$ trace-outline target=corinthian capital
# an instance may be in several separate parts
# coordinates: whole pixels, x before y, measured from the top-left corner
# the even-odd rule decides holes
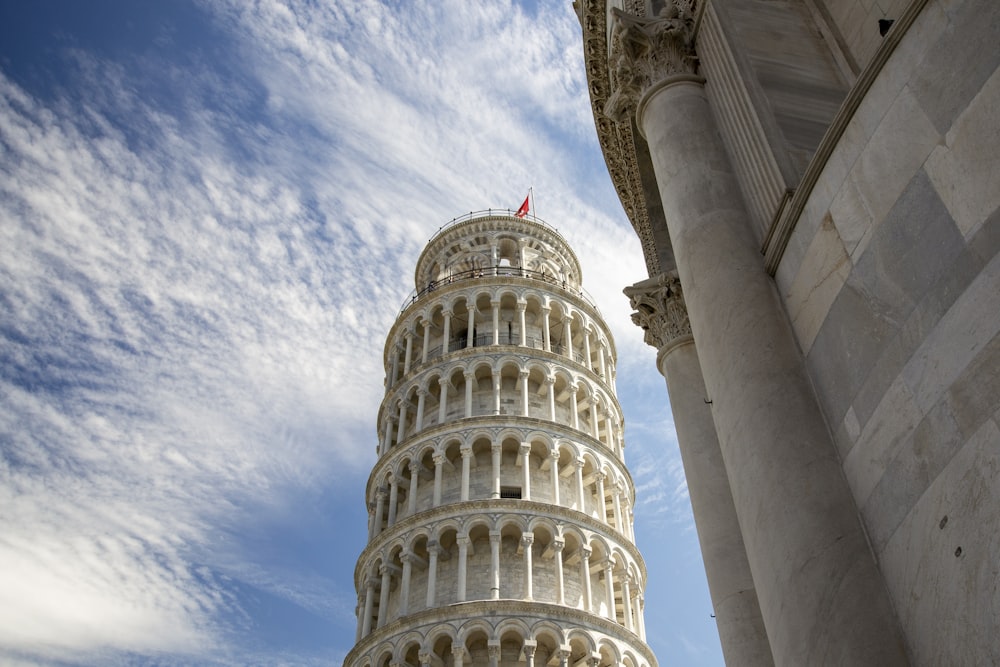
[[[665,5],[655,17],[639,17],[616,8],[613,9],[611,40],[609,47],[609,80],[611,92],[604,109],[605,115],[619,122],[626,119],[630,111],[634,110],[642,94],[652,86],[669,77],[681,74],[696,75],[697,59],[694,48],[696,0],[666,0]]]
[[[667,346],[679,337],[692,334],[680,283],[676,272],[670,271],[637,283],[624,289],[624,293],[629,298],[631,306],[635,312],[631,316],[634,323],[643,329],[645,342],[659,350]]]

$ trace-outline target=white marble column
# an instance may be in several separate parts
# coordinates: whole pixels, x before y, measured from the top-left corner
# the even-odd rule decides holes
[[[494,370],[492,374],[493,398],[493,415],[500,415],[501,403],[501,374],[499,370]]]
[[[554,551],[554,562],[556,573],[556,603],[560,605],[565,605],[565,586],[563,562],[562,554],[565,544],[564,540],[556,538],[553,542],[552,546]]]
[[[430,335],[430,327],[431,323],[429,318],[421,318],[422,330],[422,342],[421,363],[426,364],[428,356],[431,336]]]
[[[589,328],[584,329],[584,365],[593,372],[594,368],[591,358],[591,332]]]
[[[442,486],[443,466],[445,459],[445,455],[436,452],[432,457],[432,459],[435,465],[435,474],[433,492],[433,501],[432,506],[437,507],[441,505],[442,491]]]
[[[427,551],[428,549],[428,569],[426,599],[426,607],[429,609],[434,608],[436,603],[436,591],[437,567],[439,554],[441,549],[437,542],[428,542]]]
[[[404,369],[404,375],[410,372],[412,358],[413,336],[413,332],[408,329],[404,332],[405,344]]]
[[[576,509],[581,512],[586,512],[585,495],[584,491],[583,476],[582,472],[585,465],[585,462],[583,458],[579,458],[574,461],[575,469],[576,492],[577,498],[577,505]]]
[[[578,386],[574,384],[569,386],[570,396],[571,424],[573,428],[579,430],[580,426],[579,425],[578,402],[577,397]]]
[[[411,551],[404,551],[400,556],[401,563],[403,563],[399,593],[400,597],[398,609],[397,617],[402,617],[409,613],[408,609],[412,569],[415,556]]]
[[[613,622],[617,622],[614,594],[614,578],[613,580],[614,564],[610,558],[604,561],[603,577],[605,582],[605,591],[607,602],[607,617]]]
[[[551,352],[550,320],[551,307],[545,306],[541,310],[542,314],[543,334],[543,349],[547,352]]]
[[[450,382],[451,381],[443,377],[439,379],[439,398],[438,419],[438,423],[441,424],[445,423],[447,412],[448,396],[449,394]]]
[[[657,364],[666,381],[684,469],[722,648],[728,662],[764,667],[774,664],[770,648],[720,448],[695,346],[691,333],[682,287],[674,274],[663,274],[625,289],[634,310],[633,321],[644,330],[645,342],[658,349]]]
[[[398,479],[394,473],[390,479],[388,513],[387,526],[391,527],[395,524],[398,508]]]
[[[464,667],[464,659],[466,652],[463,646],[459,645],[453,645],[452,647],[453,663],[454,667]]]
[[[384,515],[385,507],[385,503],[387,495],[386,491],[382,487],[376,491],[376,504],[375,517],[373,525],[373,537],[379,535],[382,529],[382,522]]]
[[[526,310],[526,303],[518,303],[516,307],[518,316],[520,335],[520,346],[527,346],[526,316],[525,318]]]
[[[467,304],[468,319],[467,342],[466,348],[472,348],[474,345],[476,307],[475,304]]]
[[[398,416],[397,439],[397,444],[401,443],[404,439],[406,435],[405,427],[407,412],[407,399],[400,399],[398,402]]]
[[[525,370],[521,370],[519,373],[519,379],[521,386],[522,411],[522,416],[529,416],[529,385],[528,381],[529,375],[529,371]]]
[[[383,431],[383,438],[377,454],[381,456],[388,452],[390,448],[392,433],[392,422],[391,417],[385,417],[385,423]]]
[[[457,589],[457,602],[464,602],[466,598],[467,569],[469,549],[471,542],[470,538],[466,536],[459,536],[455,539],[459,547],[459,552],[458,556],[459,560],[457,567],[458,572]]]
[[[624,526],[622,514],[621,497],[624,492],[624,487],[620,482],[616,482],[613,488],[613,507],[615,526],[617,530],[623,534],[628,534]]]
[[[500,551],[501,535],[499,531],[490,531],[489,535],[491,551],[491,563],[490,567],[491,585],[491,599],[495,600],[500,598]]]
[[[555,377],[547,377],[545,380],[545,384],[547,391],[549,410],[549,420],[555,422],[556,420],[556,405],[554,387],[555,381]]]
[[[525,442],[519,446],[519,455],[521,460],[522,474],[522,499],[527,500],[531,500],[530,483],[530,461],[531,443]]]
[[[392,352],[392,360],[390,378],[389,387],[395,385],[399,378],[399,346],[398,343],[393,345]]]
[[[721,450],[775,662],[781,665],[837,664],[894,666],[908,664],[903,638],[884,583],[877,568],[797,344],[775,286],[764,270],[751,220],[700,77],[695,73],[694,19],[678,4],[679,18],[638,19],[617,12],[612,60],[628,87],[611,93],[617,100],[639,97],[635,104],[637,125],[647,142],[690,319]],[[607,109],[612,117],[622,109]]]
[[[534,538],[532,533],[524,533],[521,539],[521,543],[524,553],[524,594],[523,599],[530,601],[533,600],[533,560],[532,547]]]
[[[580,572],[582,588],[583,604],[583,609],[588,612],[592,612],[592,592],[590,566],[590,557],[592,550],[588,547],[581,547],[581,563]]]
[[[525,667],[534,667],[534,656],[537,646],[536,642],[533,640],[524,640],[522,649],[525,659]]]
[[[474,385],[477,381],[474,373],[470,372],[466,372],[464,375],[466,388],[465,397],[465,417],[468,418],[473,416],[473,389]]]
[[[502,447],[501,443],[495,442],[491,444],[492,462],[492,485],[491,496],[494,500],[500,498],[501,480],[501,461]]]
[[[604,481],[607,477],[604,473],[599,471],[594,475],[596,487],[596,506],[598,513],[597,518],[603,523],[607,523],[607,510],[606,506]]]
[[[364,616],[362,622],[361,636],[365,637],[369,635],[371,631],[371,624],[373,611],[375,582],[374,578],[369,577],[366,582],[366,593],[364,609]]]
[[[567,317],[562,320],[563,328],[563,337],[564,353],[568,358],[572,359],[574,358],[573,349],[573,345],[571,325],[571,319]]]
[[[442,312],[443,318],[442,352],[442,356],[447,355],[449,351],[451,330],[451,324],[452,310],[445,310]]]
[[[550,467],[550,475],[552,491],[552,503],[558,506],[560,503],[560,473],[559,468],[560,452],[558,447],[554,447],[549,453]]]
[[[426,390],[421,388],[417,390],[418,399],[415,418],[414,433],[417,433],[421,431],[423,427],[423,414],[426,400],[427,392]]]
[[[379,606],[376,624],[376,628],[382,628],[387,622],[388,601],[391,585],[391,578],[393,567],[384,563],[380,566],[381,582],[381,586]]]
[[[632,609],[630,582],[630,574],[623,572],[621,581],[623,601],[624,619],[625,626],[630,630],[635,630]]]
[[[471,445],[464,444],[460,448],[462,461],[460,498],[463,502],[469,500],[471,465],[471,460],[473,456]]]
[[[492,311],[492,345],[499,345],[499,319],[500,301],[491,301]]]
[[[408,515],[412,515],[416,513],[417,509],[417,497],[419,481],[419,472],[422,464],[417,460],[411,460],[409,465],[410,477],[408,492]]]

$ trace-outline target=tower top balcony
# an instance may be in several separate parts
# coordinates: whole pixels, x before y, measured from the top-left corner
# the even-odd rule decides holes
[[[487,209],[456,217],[437,231],[427,243],[417,262],[414,278],[417,296],[430,286],[444,282],[457,276],[475,276],[477,271],[500,268],[508,276],[514,268],[524,272],[519,274],[545,278],[578,292],[582,282],[582,272],[577,257],[560,233],[542,220],[530,215],[521,219],[508,209]]]

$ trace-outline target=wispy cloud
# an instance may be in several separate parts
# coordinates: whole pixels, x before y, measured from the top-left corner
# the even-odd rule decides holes
[[[351,492],[363,526],[360,490],[373,459],[376,413],[382,392],[384,336],[409,289],[415,257],[434,230],[452,216],[489,206],[515,206],[533,184],[540,215],[559,227],[582,259],[587,284],[616,333],[620,373],[666,397],[620,289],[642,277],[637,240],[625,223],[596,148],[580,56],[579,27],[568,3],[387,2],[206,1],[199,5],[219,51],[179,56],[169,49],[184,31],[164,28],[151,51],[118,61],[80,49],[63,51],[59,86],[44,94],[0,73],[0,652],[34,661],[113,661],[114,655],[174,655],[181,662],[310,664],[318,653],[241,654],[232,641],[233,626],[249,622],[233,581],[262,590],[337,625],[341,651],[353,641],[353,553],[338,553],[338,583],[311,566],[269,563],[234,540],[254,519],[252,507],[269,506],[294,515],[289,499],[341,487]],[[639,403],[639,416],[630,415],[630,455],[645,513],[673,512],[687,500],[677,458],[635,442],[660,442],[670,424],[658,422],[661,407]]]

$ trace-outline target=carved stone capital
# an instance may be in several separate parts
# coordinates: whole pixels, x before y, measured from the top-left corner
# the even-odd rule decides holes
[[[629,113],[634,111],[641,95],[652,86],[670,77],[680,74],[695,75],[698,63],[694,48],[695,22],[695,0],[667,0],[665,5],[655,17],[642,17],[627,13],[617,8],[613,9],[609,62],[609,80],[611,92],[604,109],[605,115],[619,122],[627,118]]]
[[[680,283],[676,272],[669,272],[644,280],[624,289],[625,295],[629,297],[631,307],[635,311],[632,315],[632,321],[643,330],[645,342],[661,351],[682,336],[691,336],[691,329]]]

